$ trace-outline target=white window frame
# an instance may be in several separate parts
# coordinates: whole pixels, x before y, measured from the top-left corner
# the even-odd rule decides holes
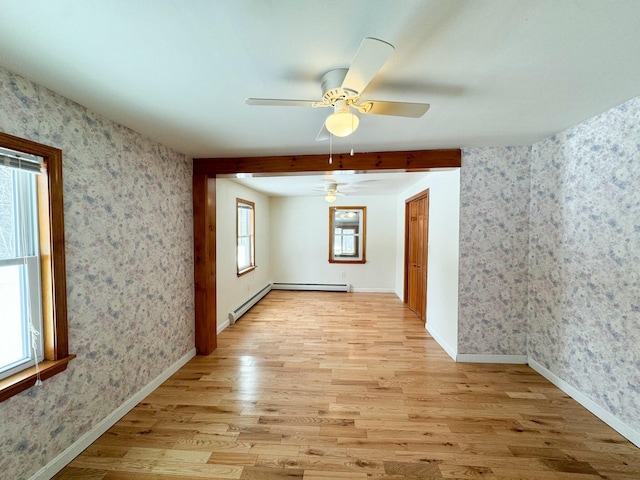
[[[0,268],[14,266],[22,267],[20,273],[20,279],[21,327],[23,331],[22,337],[24,357],[12,363],[0,364],[0,380],[8,377],[23,370],[27,367],[43,361],[43,349],[40,278],[39,272],[40,266],[38,257],[31,256],[22,258],[0,260]],[[34,329],[35,333],[31,335],[30,326]],[[32,340],[36,342],[34,347]],[[28,302],[28,309],[26,304]]]

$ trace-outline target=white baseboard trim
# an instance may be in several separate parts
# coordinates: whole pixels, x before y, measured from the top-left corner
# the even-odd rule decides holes
[[[507,364],[528,364],[528,357],[525,355],[513,355],[491,354],[459,354],[455,357],[457,362],[472,363],[484,363]]]
[[[456,362],[456,350],[451,347],[451,346],[447,344],[437,332],[430,327],[429,322],[426,322],[426,329],[431,336],[450,357]]]
[[[592,413],[638,447],[640,447],[640,433],[619,419],[589,398],[580,391],[564,380],[530,357],[528,357],[528,363],[533,369],[575,400]]]
[[[219,334],[223,331],[228,327],[230,326],[230,321],[228,318],[222,322],[220,323],[222,324],[217,325],[217,334]],[[220,318],[219,316],[218,319]]]
[[[354,286],[351,287],[351,292],[356,293],[395,293],[394,289],[380,288],[352,287]]]
[[[96,425],[89,431],[83,435],[69,447],[33,475],[29,480],[49,480],[84,450],[94,442],[141,401],[152,392],[196,355],[195,347],[139,391],[127,400],[115,410]]]
[[[325,291],[346,292],[350,292],[350,284],[340,284],[318,283],[291,283],[275,282],[271,284],[271,289],[275,290],[312,291]]]

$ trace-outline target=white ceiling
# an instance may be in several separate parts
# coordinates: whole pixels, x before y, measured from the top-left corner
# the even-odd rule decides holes
[[[320,99],[319,78],[328,70],[349,65],[363,37],[374,36],[394,44],[395,52],[365,92],[364,99],[429,102],[432,108],[421,120],[367,115],[354,136],[334,141],[334,151],[366,151],[378,151],[530,144],[640,94],[640,2],[611,0],[401,0],[111,0],[88,2],[84,0],[2,0],[0,11],[0,64],[139,132],[194,157],[327,153],[328,144],[314,140],[328,112],[324,109],[246,106],[245,97]]]
[[[246,97],[320,99],[319,79],[330,69],[349,66],[362,39],[370,35],[394,44],[396,50],[362,96],[369,99],[431,103],[431,109],[420,120],[362,114],[360,127],[352,136],[334,141],[333,152],[383,151],[530,144],[640,95],[640,0],[320,0],[103,0],[2,0],[0,10],[0,65],[193,158],[328,153],[329,143],[314,141],[327,113],[327,109],[246,106]]]
[[[396,195],[433,172],[414,172],[364,173],[349,171],[336,171],[334,172],[327,172],[323,175],[254,176],[235,178],[230,179],[234,181],[270,196],[316,196],[323,197],[327,195],[326,188],[327,184],[338,183],[338,189],[345,197],[356,195]]]

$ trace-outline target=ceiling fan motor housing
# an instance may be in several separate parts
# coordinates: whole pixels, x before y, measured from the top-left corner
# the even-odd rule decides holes
[[[321,85],[324,102],[335,107],[337,101],[344,100],[349,105],[356,104],[360,97],[359,92],[342,87],[343,82],[348,70],[347,68],[340,68],[338,69],[330,70],[321,78]]]
[[[327,182],[325,185],[325,192],[331,193],[332,192],[337,192],[338,188],[338,184],[335,182]]]

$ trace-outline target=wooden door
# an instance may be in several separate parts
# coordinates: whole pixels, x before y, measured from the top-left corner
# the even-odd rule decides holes
[[[405,253],[405,301],[411,310],[415,312],[426,323],[427,264],[428,238],[428,209],[429,201],[428,190],[406,201]]]

